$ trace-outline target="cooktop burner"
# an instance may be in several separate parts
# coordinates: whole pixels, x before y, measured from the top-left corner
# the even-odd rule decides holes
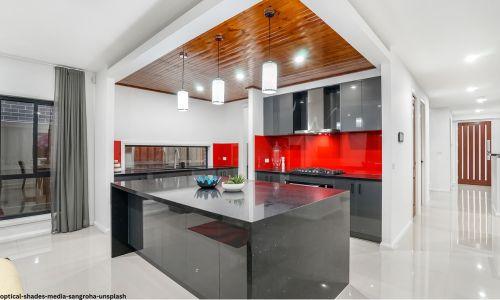
[[[344,171],[340,170],[336,170],[323,168],[297,168],[299,169],[295,169],[290,173],[295,174],[315,175],[318,176],[328,176],[339,175],[344,174]]]

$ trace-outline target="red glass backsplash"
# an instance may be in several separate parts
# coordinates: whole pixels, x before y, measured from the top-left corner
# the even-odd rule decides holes
[[[296,168],[317,167],[336,169],[343,169],[346,173],[361,174],[373,174],[378,175],[382,173],[382,131],[371,131],[369,132],[341,133],[328,135],[300,135],[278,136],[255,136],[255,166],[256,170],[268,170],[273,169],[272,156],[273,158],[273,148],[277,144],[280,150],[280,156],[285,156],[285,163],[287,172]]]
[[[213,143],[213,167],[238,167],[238,143]]]
[[[117,140],[115,140],[114,143],[114,160],[117,160],[120,164],[121,162],[121,141]]]

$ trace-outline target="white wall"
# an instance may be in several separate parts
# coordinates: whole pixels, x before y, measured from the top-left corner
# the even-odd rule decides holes
[[[211,146],[213,143],[230,142],[240,143],[240,152],[245,146],[245,129],[243,115],[243,110],[247,101],[230,102],[220,106],[214,105],[210,102],[190,99],[188,112],[178,112],[177,107],[177,96],[121,86],[116,86],[115,93],[115,105],[114,138],[125,143],[138,143],[172,145],[200,145]],[[208,153],[210,167],[212,164],[212,150],[210,146]]]
[[[451,112],[448,108],[430,109],[430,156],[429,160],[430,170],[430,189],[433,191],[451,191],[451,148],[452,144],[451,137]]]
[[[54,94],[55,74],[53,66],[46,64],[36,63],[0,56],[0,94],[7,95],[39,99],[44,100],[53,100]]]
[[[382,80],[382,96],[383,160],[383,169],[382,173],[383,185],[382,226],[382,245],[393,248],[412,223],[413,199],[413,116],[412,95],[428,104],[428,98],[422,90],[404,65],[396,55],[392,54],[390,63],[383,64],[381,68]],[[405,139],[402,144],[397,141],[398,132],[404,132]]]
[[[0,94],[5,95],[23,97],[53,101],[54,97],[55,79],[55,75],[54,66],[48,63],[25,59],[4,56],[0,56]],[[95,74],[91,72],[85,72],[87,119],[88,163],[88,173],[89,178],[88,182],[90,215],[90,223],[93,224],[94,218],[94,188],[93,184],[94,172],[94,112],[95,90],[94,78]],[[24,218],[27,224],[23,227],[23,219],[9,222],[16,224],[15,230],[9,229],[8,235],[3,238],[12,239],[50,232],[50,222],[43,221],[39,218]],[[0,228],[6,229],[9,226],[5,225]],[[49,214],[44,219],[50,219]]]

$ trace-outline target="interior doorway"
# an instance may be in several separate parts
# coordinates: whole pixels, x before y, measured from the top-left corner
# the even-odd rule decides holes
[[[458,152],[458,184],[462,184],[486,186],[491,186],[491,159],[490,155],[491,147],[491,121],[481,121],[477,122],[462,122],[458,123],[458,140],[457,144]]]
[[[426,111],[425,102],[419,100],[413,95],[413,213],[414,218],[421,206],[425,192],[425,174],[424,170],[425,156],[425,149],[426,145],[425,138],[426,127],[425,116],[426,116],[425,111]]]

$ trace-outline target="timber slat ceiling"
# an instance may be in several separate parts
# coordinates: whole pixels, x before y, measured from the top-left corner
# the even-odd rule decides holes
[[[184,49],[188,54],[185,67],[185,88],[191,97],[206,100],[211,100],[211,82],[217,75],[217,44],[214,37],[221,33],[225,39],[221,42],[220,61],[220,76],[226,83],[226,102],[247,98],[247,87],[261,87],[261,64],[268,59],[268,22],[264,14],[265,7],[271,6],[277,11],[271,22],[271,59],[278,63],[278,86],[282,87],[374,68],[367,60],[309,9],[297,0],[273,0],[261,2],[208,31],[118,82],[122,85],[175,94],[181,87],[182,61],[178,54]],[[303,64],[297,65],[292,58],[300,51],[305,51],[306,59]],[[236,72],[243,72],[245,79],[241,81],[236,80]],[[204,86],[204,91],[200,92],[195,89],[196,85]]]

